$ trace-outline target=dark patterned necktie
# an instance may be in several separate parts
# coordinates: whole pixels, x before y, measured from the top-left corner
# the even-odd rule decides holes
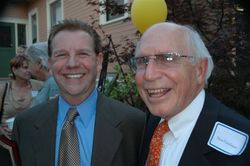
[[[80,166],[80,153],[78,140],[76,128],[74,124],[74,120],[77,115],[78,117],[78,111],[77,113],[76,108],[70,108],[67,114],[67,119],[65,123],[64,124],[61,135],[59,150],[59,158],[58,165],[61,166]]]
[[[170,130],[169,129],[169,128],[166,120],[165,120],[159,124],[158,125],[155,130],[150,143],[150,147],[146,165],[149,166],[158,166],[159,164],[159,162],[161,150],[163,143],[163,135]]]

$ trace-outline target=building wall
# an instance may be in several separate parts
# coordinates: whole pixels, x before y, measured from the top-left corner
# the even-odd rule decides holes
[[[48,35],[47,27],[46,24],[47,26],[47,21],[46,6],[46,1],[44,0],[39,0],[38,7],[39,5],[39,24],[40,30],[39,28],[40,41],[47,41]]]
[[[90,23],[94,21],[92,20],[97,20],[98,24],[99,22],[99,13],[96,12],[95,9],[98,10],[99,6],[94,6],[88,5],[86,0],[73,0],[75,1],[64,0],[64,18],[77,18],[84,21]],[[111,34],[114,41],[114,42],[118,42],[122,38],[125,36],[130,36],[133,40],[136,36],[134,35],[136,31],[135,27],[131,24],[131,21],[127,21],[125,22],[122,20],[120,21],[104,25],[101,26],[103,30],[104,30],[106,34]]]
[[[99,10],[99,7],[97,6],[88,5],[86,0],[64,0],[64,18],[76,18],[86,22],[90,24],[94,21],[98,21],[95,24],[96,29],[102,37],[104,40],[104,34],[101,32],[104,31],[106,35],[111,35],[114,44],[118,45],[118,44],[122,45],[126,45],[125,38],[130,39],[128,40],[134,41],[134,43],[138,40],[135,34],[136,30],[131,21],[125,21],[125,22],[122,20],[104,25],[101,25],[101,29],[98,28],[100,15],[95,10]],[[109,64],[108,69],[108,71],[112,72],[113,70],[113,65],[115,64]],[[123,50],[118,49],[123,47],[121,46],[117,49],[118,55]]]
[[[99,23],[99,14],[94,10],[98,10],[99,6],[94,6],[87,4],[87,0],[63,0],[63,12],[64,18],[76,18],[91,24],[94,20],[98,22],[96,22],[95,27],[98,27]],[[125,23],[122,19],[121,21],[114,22],[109,24],[103,25],[101,27],[105,34],[112,35],[113,42],[116,44],[125,44],[124,39],[124,37],[128,38],[131,40],[137,41],[136,34],[135,36],[136,31],[135,27],[132,25],[131,21],[126,21]],[[46,0],[38,0],[36,1],[35,1],[29,6],[28,11],[30,11],[35,8],[37,8],[38,12],[38,16],[39,36],[39,41],[46,41],[49,33],[49,30],[47,26],[47,21]],[[102,33],[101,29],[96,28],[100,35],[104,38],[104,34]]]
[[[23,19],[27,19],[27,5],[24,3],[20,3],[16,4],[10,4],[6,5],[6,6],[3,11],[2,13],[2,17],[7,18]]]
[[[28,22],[28,13],[33,10],[37,8],[38,14],[38,31],[39,41],[46,41],[49,33],[49,30],[47,26],[47,21],[46,0],[35,0],[28,3],[21,3],[8,5],[3,13],[3,16],[17,19],[24,19]],[[94,6],[88,5],[86,0],[63,0],[63,6],[64,18],[76,18],[84,21],[90,24],[95,20],[98,26],[100,14],[93,10],[100,8],[98,6]],[[136,39],[135,33],[136,31],[135,27],[131,23],[131,21],[119,21],[104,25],[101,26],[102,30],[107,34],[113,35],[112,36],[114,43],[122,44],[124,42],[122,38],[127,37],[130,39]],[[103,33],[97,29],[97,30],[103,38]]]
[[[47,33],[48,35],[47,28],[47,17],[46,4],[46,0],[37,0],[35,1],[31,1],[33,2],[29,4],[28,11],[29,12],[35,9],[37,9],[38,13],[38,36],[39,40],[38,40],[39,42],[46,41],[47,41]]]
[[[99,9],[99,6],[94,6],[87,4],[87,0],[62,0],[63,14],[63,18],[76,18],[91,24],[96,21],[94,25],[99,33],[104,40],[106,35],[111,35],[114,44],[118,45],[126,45],[125,38],[136,42],[137,40],[135,27],[132,24],[130,20],[125,22],[122,20],[100,26],[100,22],[99,21],[100,17],[99,13],[95,11]],[[33,0],[28,3],[24,3],[12,4],[6,7],[5,11],[3,13],[4,17],[19,19],[25,20],[27,27],[27,33],[29,33],[30,24],[29,19],[29,13],[35,10],[37,11],[38,29],[38,38],[37,42],[47,41],[49,30],[47,19],[47,0]],[[112,71],[114,65],[110,64],[108,71]],[[119,49],[120,47],[117,49],[118,56],[122,50]],[[27,35],[27,40],[29,41],[28,46],[31,42],[29,38],[29,35]],[[98,1],[100,0],[95,0]]]

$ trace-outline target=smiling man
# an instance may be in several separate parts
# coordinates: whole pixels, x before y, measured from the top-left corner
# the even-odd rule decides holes
[[[215,166],[219,166],[223,165],[232,166],[242,165],[246,166],[250,164],[250,145],[248,140],[250,132],[250,121],[238,114],[222,104],[204,90],[205,85],[213,69],[213,63],[212,58],[197,32],[188,26],[184,26],[167,22],[154,25],[145,32],[137,45],[134,58],[132,58],[132,66],[135,72],[135,77],[140,95],[149,109],[148,119],[141,151],[140,160],[140,165],[155,166],[206,166],[210,165]]]
[[[22,165],[27,166],[81,166],[124,166],[137,164],[139,149],[144,123],[144,113],[132,107],[99,94],[95,87],[97,76],[102,64],[101,41],[99,36],[94,29],[85,23],[78,20],[64,20],[52,28],[49,38],[48,43],[49,63],[54,77],[60,89],[60,95],[56,98],[35,107],[18,116],[14,125],[14,133],[13,138],[17,141],[21,155]]]

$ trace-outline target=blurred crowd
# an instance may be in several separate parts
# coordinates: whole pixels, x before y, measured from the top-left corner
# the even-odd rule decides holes
[[[48,47],[47,42],[42,42],[33,44],[28,47],[24,46],[20,46],[17,50],[16,55],[11,59],[9,64],[10,70],[10,79],[5,83],[0,84],[1,105],[0,124],[0,135],[5,135],[9,140],[12,133],[12,128],[15,116],[19,113],[28,109],[36,105],[46,101],[57,96],[59,93],[58,87],[53,77],[52,77],[48,62]]]

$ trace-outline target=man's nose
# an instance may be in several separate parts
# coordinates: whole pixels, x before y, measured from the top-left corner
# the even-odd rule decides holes
[[[76,56],[72,54],[69,56],[69,57],[67,65],[69,67],[74,67],[78,65],[79,63],[77,59],[77,56]]]
[[[159,75],[159,73],[157,71],[157,64],[155,60],[155,59],[150,58],[147,63],[145,69],[145,79],[150,80],[157,78]]]

